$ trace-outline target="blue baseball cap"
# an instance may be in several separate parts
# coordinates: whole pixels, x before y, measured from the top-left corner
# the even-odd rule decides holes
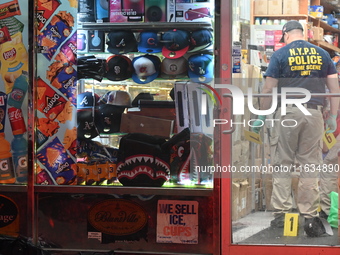
[[[200,29],[202,30],[197,30],[192,32],[190,38],[190,48],[189,52],[196,52],[204,49],[212,45],[213,43],[213,36],[211,31],[207,29]]]
[[[137,57],[132,60],[132,64],[134,69],[132,76],[133,81],[140,84],[144,84],[152,82],[155,79],[159,76],[160,69],[161,63],[160,58],[154,55],[147,55],[149,54]]]
[[[162,45],[159,39],[157,32],[151,31],[144,31],[140,33],[139,37],[138,50],[139,52],[148,53],[158,53],[162,51]]]
[[[190,36],[188,31],[174,29],[169,31],[165,32],[161,35],[161,41],[163,44],[162,53],[164,57],[173,59],[182,57],[188,50],[190,45]]]
[[[206,83],[211,82],[214,76],[214,67],[213,56],[208,54],[196,54],[191,56],[190,56],[188,60],[188,75],[189,77],[192,82],[201,83]]]

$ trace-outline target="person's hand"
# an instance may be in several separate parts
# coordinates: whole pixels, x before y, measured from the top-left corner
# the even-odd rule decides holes
[[[253,124],[251,128],[251,131],[257,133],[259,133],[261,129],[264,124],[264,122],[266,118],[267,117],[263,115],[259,115],[258,118]]]
[[[337,124],[336,120],[337,116],[338,115],[330,114],[328,118],[326,120],[326,133],[331,133],[335,132],[335,131],[337,128]]]

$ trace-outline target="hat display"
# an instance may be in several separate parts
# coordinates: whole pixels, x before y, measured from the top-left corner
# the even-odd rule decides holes
[[[283,26],[282,31],[282,36],[279,42],[282,43],[284,43],[284,33],[288,32],[295,29],[299,29],[303,31],[304,30],[302,24],[299,22],[295,20],[290,20],[292,21],[289,21]]]
[[[162,45],[160,41],[159,40],[157,32],[151,31],[144,31],[139,34],[138,50],[139,52],[148,53],[158,53],[162,51]]]
[[[115,30],[117,31],[112,31],[107,34],[107,40],[106,44],[108,45],[108,50],[110,53],[117,54],[122,54],[137,51],[137,41],[132,31],[124,30]]]
[[[161,37],[161,41],[163,44],[162,53],[164,57],[173,59],[182,57],[188,50],[190,45],[190,36],[188,32],[183,30],[180,30],[174,29],[163,33]]]
[[[161,77],[164,78],[168,78],[172,79],[177,78],[182,78],[187,76],[188,66],[188,61],[183,57],[179,57],[181,58],[174,59],[164,58],[161,65]]]
[[[189,52],[196,52],[204,49],[212,45],[213,43],[213,36],[211,31],[206,29],[200,29],[202,30],[197,30],[192,32],[190,38],[190,48]]]
[[[151,82],[158,77],[161,63],[160,58],[154,55],[144,55],[135,58],[132,60],[132,64],[134,69],[134,73],[132,74],[132,78],[134,82],[141,84],[145,84]]]
[[[192,82],[201,83],[206,83],[211,82],[214,76],[214,68],[213,56],[208,54],[196,54],[189,57],[188,62],[189,69],[188,70],[188,75]]]
[[[112,55],[106,60],[107,62],[107,67],[106,78],[113,81],[120,81],[125,80],[132,77],[133,69],[132,65],[132,61],[127,57],[123,55]]]

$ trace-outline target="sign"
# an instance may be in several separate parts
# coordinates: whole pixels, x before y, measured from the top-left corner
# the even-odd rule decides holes
[[[334,145],[335,145],[337,141],[333,133],[326,133],[327,129],[324,133],[323,138],[323,140],[329,151]]]
[[[98,231],[110,235],[117,236],[121,236],[128,235],[136,233],[145,227],[147,223],[148,216],[144,209],[139,205],[131,201],[120,199],[108,199],[100,202],[91,207],[88,213],[88,221],[90,225]]]
[[[247,139],[247,140],[258,144],[262,144],[261,136],[257,133],[246,130],[244,130],[245,139]]]
[[[159,200],[157,208],[157,243],[170,243],[193,244],[198,244],[198,201],[167,200]]]
[[[17,206],[15,202],[11,199],[5,196],[1,195],[0,196],[0,234],[5,235],[13,236],[15,237],[19,235],[19,211]]]

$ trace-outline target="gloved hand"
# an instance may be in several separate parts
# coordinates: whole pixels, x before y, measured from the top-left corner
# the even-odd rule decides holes
[[[257,120],[253,123],[251,128],[252,132],[259,133],[261,129],[264,124],[264,122],[266,118],[267,117],[263,115],[259,115]]]
[[[336,121],[337,115],[331,114],[330,115],[326,120],[326,133],[331,133],[335,132],[335,131],[337,128],[337,123]],[[327,130],[328,129],[330,130]]]

